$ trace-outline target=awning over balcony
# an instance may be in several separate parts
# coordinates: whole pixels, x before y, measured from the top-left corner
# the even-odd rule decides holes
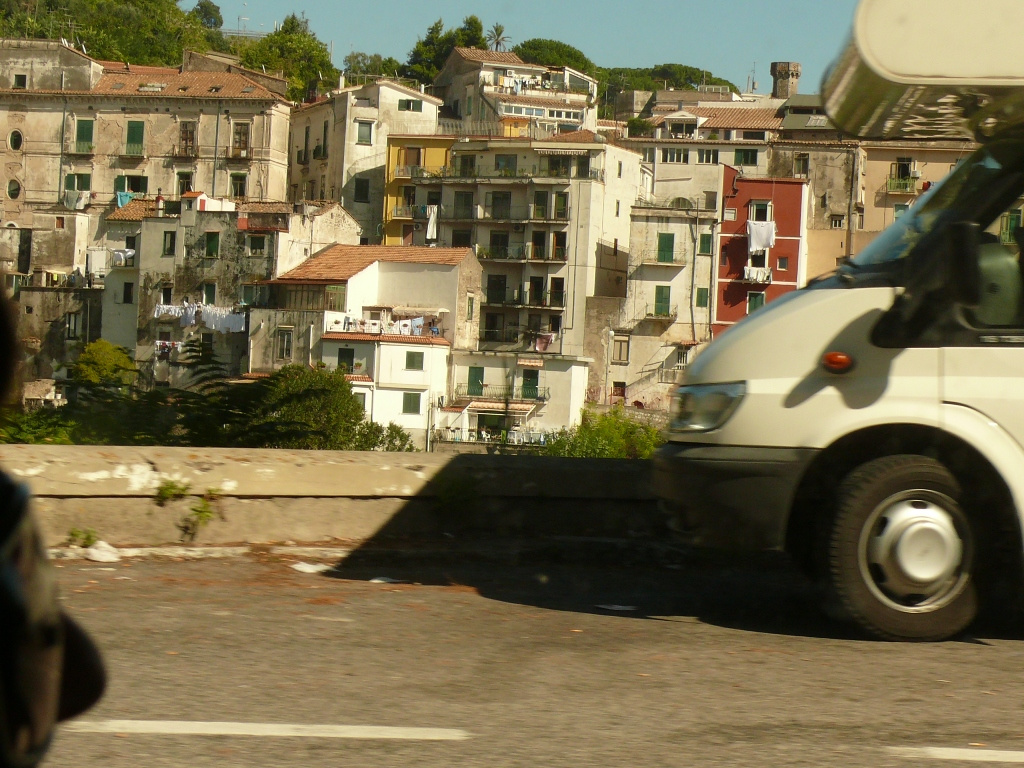
[[[392,315],[411,316],[409,317],[422,316],[431,316],[435,317],[451,312],[447,309],[442,307],[427,307],[405,306],[392,306],[391,311]]]
[[[560,155],[579,156],[588,155],[589,151],[585,149],[547,148],[533,148],[537,155]]]
[[[479,401],[475,400],[470,402],[466,408],[471,411],[497,413],[503,414],[507,412],[526,414],[530,413],[535,407],[535,403],[513,402],[508,403],[497,401]]]
[[[517,363],[520,367],[529,368],[543,368],[544,364],[543,358],[530,358],[518,357]]]

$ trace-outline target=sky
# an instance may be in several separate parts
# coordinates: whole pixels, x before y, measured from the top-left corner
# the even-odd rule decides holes
[[[288,4],[267,0],[223,0],[219,3],[226,27],[268,32],[290,12],[305,14],[316,36],[332,48],[334,63],[340,69],[347,54],[353,51],[391,56],[404,63],[416,40],[424,35],[431,24],[441,18],[447,28],[459,26],[466,15],[476,14],[488,30],[495,22],[503,25],[512,45],[533,38],[555,39],[576,47],[600,67],[649,67],[666,62],[704,68],[718,77],[727,78],[743,91],[754,78],[759,93],[771,92],[770,62],[789,61],[801,63],[800,93],[819,93],[822,75],[847,40],[856,0],[641,0],[635,4],[627,0],[440,0],[429,2],[345,0],[294,0]],[[181,0],[181,8],[190,9],[194,0]]]

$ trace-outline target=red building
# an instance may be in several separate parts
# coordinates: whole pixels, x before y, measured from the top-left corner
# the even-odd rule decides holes
[[[808,188],[806,180],[786,178],[745,178],[732,166],[725,166],[723,181],[723,217],[719,238],[719,259],[716,271],[716,298],[713,317],[713,333],[719,334],[764,304],[803,285],[806,279],[806,217]]]

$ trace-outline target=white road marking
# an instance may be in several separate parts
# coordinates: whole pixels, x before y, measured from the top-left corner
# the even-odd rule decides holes
[[[95,733],[182,735],[213,735],[267,737],[288,737],[401,740],[456,741],[468,739],[470,735],[467,731],[454,729],[343,725],[322,725],[228,722],[116,720],[82,721],[68,723],[60,729],[65,732]]]
[[[896,756],[917,759],[948,760],[953,761],[1013,764],[1024,764],[1024,751],[1003,751],[997,750],[929,747],[921,748],[907,748],[889,748],[887,752]]]

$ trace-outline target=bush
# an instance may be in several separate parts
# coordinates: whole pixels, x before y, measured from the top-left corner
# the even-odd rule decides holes
[[[660,429],[644,417],[635,417],[626,412],[620,405],[609,411],[599,414],[589,410],[584,410],[581,421],[577,426],[554,433],[543,450],[543,455],[570,457],[648,459],[663,441]]]

